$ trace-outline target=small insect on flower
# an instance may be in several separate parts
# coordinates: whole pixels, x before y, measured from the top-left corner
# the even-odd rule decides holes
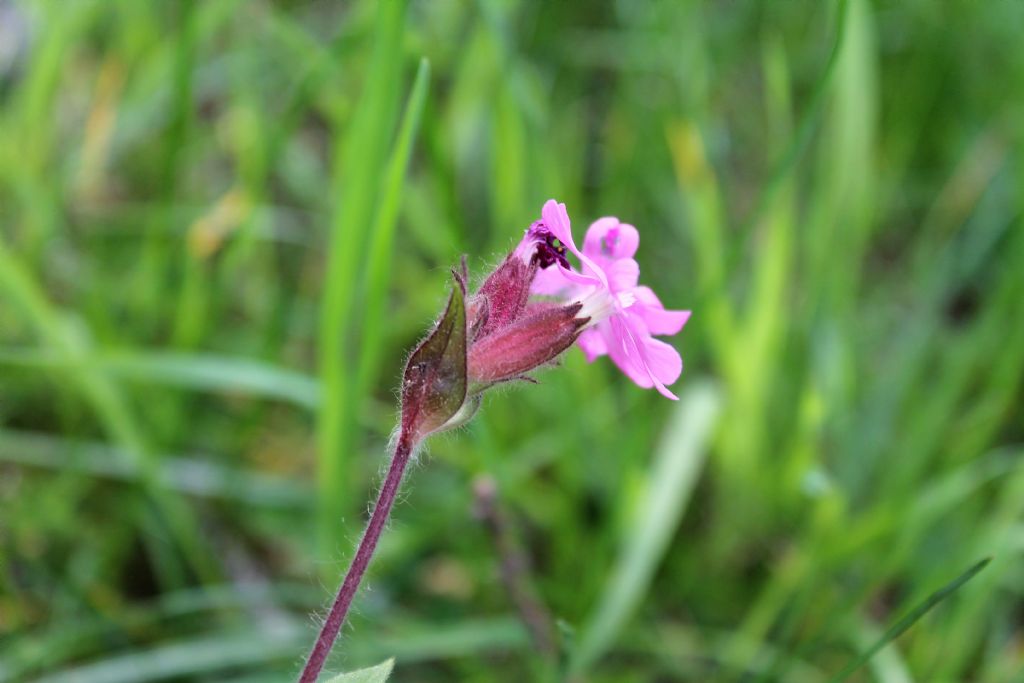
[[[588,319],[577,341],[590,362],[605,354],[636,384],[645,388],[655,387],[663,396],[678,399],[667,387],[678,379],[682,371],[682,360],[676,349],[652,335],[674,335],[680,331],[690,316],[690,311],[667,310],[650,287],[638,285],[639,266],[633,258],[639,244],[639,234],[636,228],[613,217],[601,218],[591,225],[586,233],[582,252],[574,244],[569,217],[564,204],[550,200],[543,206],[541,226],[579,259],[582,270],[576,271],[567,263],[563,253],[551,263],[558,266],[540,271],[532,282],[531,293],[556,297],[564,302],[575,302],[581,305],[578,315]]]

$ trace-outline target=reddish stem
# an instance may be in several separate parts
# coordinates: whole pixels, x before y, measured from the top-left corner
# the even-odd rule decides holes
[[[351,604],[373,555],[382,532],[386,524],[412,451],[412,442],[407,430],[403,429],[368,524],[351,563],[301,675],[298,683],[315,683],[344,622]]]

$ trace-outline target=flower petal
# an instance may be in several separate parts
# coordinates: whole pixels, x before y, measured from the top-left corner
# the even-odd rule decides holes
[[[637,305],[633,306],[630,310],[641,317],[652,335],[673,335],[681,330],[690,317],[690,310],[667,310],[649,287],[638,287],[632,291],[637,300]]]
[[[604,337],[598,328],[591,328],[584,331],[579,337],[577,341],[584,353],[588,362],[592,362],[600,356],[608,354],[608,348]]]
[[[639,265],[636,261],[630,258],[622,258],[614,261],[605,271],[612,292],[620,292],[625,290],[629,290],[636,287],[640,273]]]
[[[633,291],[638,301],[646,305],[660,308],[664,308],[662,303],[660,300],[651,288],[647,286],[639,286]]]
[[[598,261],[610,259],[630,258],[635,255],[639,242],[639,233],[634,226],[622,223],[616,217],[603,217],[594,222],[588,229],[585,237],[583,251],[589,257]]]
[[[581,273],[558,265],[559,271],[563,278],[578,285],[603,287],[604,289],[608,289],[607,279],[603,271],[599,269],[587,268],[588,271],[595,274]],[[589,260],[584,263],[590,263]]]
[[[652,334],[663,335],[673,335],[679,332],[691,316],[691,310],[678,310],[654,309],[641,306],[635,308],[635,313],[643,318]]]
[[[680,355],[674,347],[658,339],[649,337],[639,343],[643,344],[648,369],[655,378],[665,385],[670,385],[678,379],[682,371],[682,360]]]
[[[570,292],[576,285],[566,278],[563,274],[561,269],[556,266],[552,266],[547,268],[537,270],[530,288],[531,293],[540,295],[553,296],[559,295]]]
[[[666,335],[672,335],[678,333],[689,319],[691,312],[686,310],[666,310],[656,295],[649,287],[639,286],[634,289],[633,293],[638,303],[629,310],[644,320],[651,334]]]
[[[607,258],[610,254],[610,250],[606,249],[605,240],[609,233],[619,225],[618,219],[614,217],[603,217],[592,223],[585,234],[583,249],[584,253],[594,259]]]
[[[607,287],[607,280],[602,268],[579,250],[573,240],[570,221],[564,204],[557,202],[553,199],[549,199],[542,208],[542,219],[547,229],[575,255],[579,258],[582,265],[590,270],[592,275],[580,275],[562,268],[562,272],[568,279],[581,284],[595,284],[595,280],[601,284]]]
[[[631,258],[635,255],[639,245],[639,232],[632,224],[620,223],[618,227],[617,236],[612,240],[613,244],[609,244],[613,257],[618,258]]]
[[[608,325],[605,338],[610,357],[627,377],[642,388],[651,388],[653,384],[652,378],[643,365],[640,353],[633,336],[627,328],[627,324],[624,319],[618,316],[614,316],[607,321]]]
[[[674,349],[663,342],[651,338],[643,321],[625,311],[622,315],[613,317],[611,321],[616,330],[616,336],[621,335],[626,357],[630,359],[634,372],[625,372],[638,386],[646,388],[653,386],[664,396],[673,400],[678,400],[677,396],[667,389],[661,377],[672,377],[672,383],[676,380],[681,372],[681,361]],[[678,372],[673,376],[674,363],[666,350],[661,347],[668,347],[675,355],[678,362]],[[617,362],[622,369],[626,371],[625,367]]]
[[[545,227],[573,253],[579,257],[580,253],[573,240],[570,221],[564,204],[557,202],[553,199],[549,199],[542,207],[542,219]]]

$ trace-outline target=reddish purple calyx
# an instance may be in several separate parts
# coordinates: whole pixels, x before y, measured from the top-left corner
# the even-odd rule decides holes
[[[470,299],[469,310],[469,327],[471,341],[483,338],[497,330],[507,326],[517,319],[524,309],[530,294],[530,287],[537,269],[538,265],[516,258],[513,253],[489,275],[475,295]]]
[[[467,373],[472,391],[478,391],[497,383],[526,378],[527,373],[552,362],[564,351],[575,342],[588,319],[576,317],[582,307],[577,302],[566,306],[547,304],[531,304],[516,321],[485,337],[474,341],[468,350]]]

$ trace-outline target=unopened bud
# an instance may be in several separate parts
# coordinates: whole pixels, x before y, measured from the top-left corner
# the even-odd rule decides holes
[[[526,373],[552,361],[575,341],[587,319],[577,317],[581,305],[577,303],[566,306],[538,306],[532,313],[528,310],[522,318],[484,338],[477,341],[470,347],[467,373],[472,392],[477,392],[493,384],[514,379],[523,379]]]
[[[485,281],[470,302],[470,329],[474,331],[473,339],[481,339],[498,329],[506,326],[517,319],[523,311],[530,293],[530,286],[537,268],[536,263],[527,263],[511,254]]]

